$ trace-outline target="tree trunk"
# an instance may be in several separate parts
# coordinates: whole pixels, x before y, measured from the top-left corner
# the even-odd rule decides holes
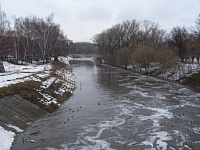
[[[59,61],[58,58],[58,56],[55,56],[54,59],[54,61]]]

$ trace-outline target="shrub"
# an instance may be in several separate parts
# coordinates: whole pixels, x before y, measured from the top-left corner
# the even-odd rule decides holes
[[[95,56],[94,60],[96,64],[97,63],[101,63],[102,61],[102,56]]]
[[[177,61],[177,59],[174,53],[169,51],[170,50],[162,49],[164,50],[157,51],[155,54],[155,62],[157,62],[162,65],[163,69],[171,68],[172,66],[176,65]]]
[[[133,64],[139,64],[140,66],[145,68],[149,68],[150,64],[150,63],[154,61],[155,53],[153,49],[151,49],[153,48],[147,45],[139,45],[137,50],[134,51],[132,56],[132,60]]]
[[[130,50],[126,47],[122,48],[117,52],[117,65],[124,66],[126,68],[127,68],[130,62],[131,58],[131,54]]]

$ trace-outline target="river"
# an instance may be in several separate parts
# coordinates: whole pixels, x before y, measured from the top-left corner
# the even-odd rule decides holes
[[[121,69],[104,65],[94,65],[92,61],[70,61],[71,65],[76,78],[76,89],[70,99],[62,104],[55,112],[46,115],[34,123],[24,132],[17,137],[12,147],[13,150],[33,149],[42,150],[101,150],[118,149],[116,150],[132,149],[136,150],[151,149],[199,149],[200,145],[200,94],[192,89],[177,83],[139,74]],[[32,139],[32,143],[27,141]]]

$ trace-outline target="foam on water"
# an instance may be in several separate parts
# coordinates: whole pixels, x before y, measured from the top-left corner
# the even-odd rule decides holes
[[[139,91],[135,90],[134,93],[138,94],[144,97],[152,97],[150,96],[149,96],[147,92]]]
[[[144,109],[149,113],[146,115],[141,114],[137,114],[140,122],[143,122],[151,119],[152,123],[151,132],[147,132],[149,133],[147,140],[141,133],[140,135],[143,141],[138,143],[137,141],[132,141],[128,140],[124,137],[119,132],[115,132],[117,136],[112,137],[112,141],[121,145],[126,145],[131,147],[133,145],[138,145],[144,146],[151,147],[151,149],[161,149],[165,150],[170,147],[168,147],[168,141],[172,141],[174,136],[179,135],[180,140],[175,139],[178,146],[183,146],[185,141],[186,141],[187,135],[176,130],[171,131],[170,133],[161,129],[160,124],[161,120],[166,119],[172,119],[174,114],[169,111],[170,107],[168,108],[148,107],[143,104],[134,102],[134,103],[127,99],[123,98],[117,105],[112,108],[116,111],[116,115],[112,120],[108,120],[100,121],[96,124],[90,125],[83,127],[83,131],[79,134],[75,143],[71,143],[60,145],[65,149],[74,150],[81,149],[85,150],[100,149],[105,149],[112,150],[111,145],[109,138],[102,138],[102,134],[107,131],[116,128],[121,129],[126,122],[128,116],[132,116],[137,110]],[[167,99],[162,93],[154,93],[155,95],[151,97],[159,99]],[[141,91],[133,91],[139,93],[143,96],[150,97],[148,94]],[[194,127],[193,130],[195,133],[199,134],[200,131],[198,127]],[[190,102],[184,104],[193,106],[194,104]],[[184,105],[176,105],[180,107],[184,107]],[[187,145],[183,147],[187,148]],[[173,149],[172,147],[169,148]],[[129,120],[132,118],[128,119]]]
[[[145,108],[153,111],[155,112],[151,115],[146,116],[142,116],[144,115],[139,116],[140,120],[145,120],[143,121],[148,120],[152,120],[154,124],[154,127],[159,127],[159,123],[160,119],[168,118],[169,119],[173,117],[172,113],[167,110],[168,109],[154,108],[147,107]]]
[[[180,139],[176,138],[175,141],[176,139],[177,146],[181,147],[185,147],[188,148],[188,146],[184,144],[187,140],[185,139],[188,139],[188,135],[185,134],[180,132],[180,131],[177,130],[173,130],[173,135],[179,136]]]
[[[48,150],[62,150],[60,149],[48,147],[45,148]],[[68,149],[63,149],[66,150]],[[40,150],[39,148],[38,150]]]
[[[121,115],[122,115],[129,116],[127,115],[132,115],[133,109],[134,111],[134,106],[128,105],[127,107],[127,104],[120,104],[122,105],[117,105],[115,108],[115,109],[121,117]]]
[[[164,99],[165,99],[167,98],[160,93],[156,93],[156,94],[155,98],[163,100]]]
[[[193,127],[193,131],[197,134],[200,134],[200,127]]]
[[[105,140],[107,139],[101,139],[101,134],[102,136],[103,132],[110,129],[115,128],[125,123],[125,120],[117,117],[116,115],[113,120],[109,121],[100,121],[98,124],[94,125],[90,125],[86,127],[83,127],[83,132],[78,135],[78,138],[75,143],[70,143],[61,145],[61,146],[67,148],[65,149],[76,150],[76,149],[87,150],[99,149],[114,150],[110,147],[110,143]]]
[[[154,143],[156,143],[156,148],[154,149],[163,149],[163,150],[167,149],[167,145],[168,145],[166,141],[168,141],[172,139],[172,137],[170,137],[168,132],[164,131],[158,131],[158,130],[160,127],[160,119],[162,119],[166,118],[171,119],[173,117],[171,112],[168,111],[168,109],[156,108],[146,107],[146,109],[153,111],[152,115],[145,116],[141,115],[139,116],[140,120],[144,120],[142,121],[148,120],[152,120],[153,122],[153,129],[150,136],[149,135],[148,140],[142,142],[142,144],[151,146],[152,148],[154,147]]]
[[[148,140],[142,142],[142,144],[151,146],[151,147],[156,150],[156,149],[160,149],[165,150],[167,149],[167,145],[168,145],[166,141],[168,141],[172,139],[172,137],[170,137],[168,132],[164,131],[160,131],[155,133],[153,133],[150,137],[149,135]],[[156,143],[156,147],[154,148],[152,147],[154,147],[154,143]]]

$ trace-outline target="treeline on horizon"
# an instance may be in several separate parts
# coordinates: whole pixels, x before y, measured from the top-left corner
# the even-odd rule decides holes
[[[40,18],[35,16],[31,16],[23,18],[23,17],[14,18],[14,26],[15,27],[11,28],[10,23],[6,18],[6,12],[2,11],[0,6],[0,56],[2,60],[4,56],[10,55],[16,57],[14,58],[20,58],[18,57],[24,58],[25,61],[27,57],[39,58],[45,62],[45,60],[48,60],[48,57],[62,55],[67,55],[68,49],[69,41],[60,28],[60,25],[57,24],[53,22],[54,15],[52,14],[45,18]]]
[[[200,50],[200,14],[195,22],[197,24],[190,29],[183,27],[178,26],[173,28],[169,34],[167,32],[160,28],[158,24],[147,20],[140,22],[133,20],[129,21],[129,20],[123,22],[115,25],[108,29],[107,29],[93,37],[93,42],[98,46],[101,57],[108,63],[114,65],[118,65],[126,67],[129,65],[138,65],[148,69],[151,65],[151,64],[156,62],[164,68],[168,68],[177,63],[178,59],[183,62],[189,59],[193,62],[194,58],[199,64]]]
[[[89,56],[93,56],[99,53],[98,48],[99,47],[95,46],[97,45],[89,42],[77,42],[75,43],[70,43],[69,48],[69,54],[80,54]]]

